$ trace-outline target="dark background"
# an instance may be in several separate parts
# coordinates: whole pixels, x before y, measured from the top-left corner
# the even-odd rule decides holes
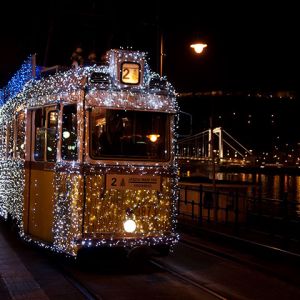
[[[181,109],[193,114],[193,133],[209,128],[209,118],[214,115],[214,126],[222,126],[249,148],[253,148],[259,151],[272,151],[279,139],[281,148],[287,147],[295,149],[300,145],[299,140],[300,123],[298,119],[299,103],[298,95],[299,83],[299,17],[296,2],[290,1],[266,3],[251,1],[208,1],[183,1],[179,3],[154,1],[97,1],[93,0],[77,1],[34,1],[1,3],[0,33],[1,38],[0,57],[0,86],[5,85],[29,54],[36,53],[38,64],[42,66],[71,65],[71,56],[76,47],[82,47],[86,59],[91,50],[96,52],[99,59],[110,48],[124,48],[148,52],[150,66],[158,73],[159,45],[159,33],[163,33],[165,50],[163,73],[179,93],[188,92],[222,91],[229,96],[215,97],[178,97]],[[190,43],[200,38],[209,45],[202,55],[196,55],[190,47]],[[292,91],[293,99],[278,97],[277,91]]]
[[[296,4],[285,1],[279,4],[265,4],[248,1],[233,2],[213,1],[184,1],[179,3],[154,1],[69,1],[29,1],[20,2],[8,1],[1,3],[1,15],[0,26],[1,34],[0,63],[0,85],[3,86],[29,54],[37,53],[39,65],[50,66],[58,64],[69,65],[71,54],[77,46],[81,46],[86,56],[91,50],[95,50],[99,58],[108,48],[131,48],[149,52],[150,66],[157,71],[158,48],[157,29],[164,33],[165,44],[164,73],[179,92],[217,89],[270,90],[290,89],[294,90],[298,88],[298,58],[299,48],[297,40],[299,36],[299,28]],[[188,45],[196,38],[200,38],[207,43],[208,47],[203,55],[196,56]]]

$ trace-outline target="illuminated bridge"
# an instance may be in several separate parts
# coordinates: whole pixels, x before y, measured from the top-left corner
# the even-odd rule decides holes
[[[190,160],[206,162],[214,162],[219,164],[240,165],[251,165],[254,161],[254,157],[251,151],[247,149],[226,131],[222,127],[217,127],[213,129],[209,129],[191,136],[178,140],[179,152],[179,160]]]

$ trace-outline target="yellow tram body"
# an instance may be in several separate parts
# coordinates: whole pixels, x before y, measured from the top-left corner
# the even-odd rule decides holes
[[[107,54],[107,63],[101,66],[87,66],[58,73],[52,76],[29,80],[20,91],[10,94],[0,110],[0,215],[6,219],[11,219],[17,223],[22,237],[59,252],[76,255],[79,249],[87,247],[119,247],[132,248],[142,246],[157,247],[164,246],[168,247],[177,242],[179,236],[176,232],[177,172],[175,141],[175,117],[177,110],[175,93],[169,82],[150,71],[144,52],[120,50],[110,50]]]

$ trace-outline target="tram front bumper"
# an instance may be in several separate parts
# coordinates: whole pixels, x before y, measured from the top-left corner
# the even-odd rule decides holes
[[[105,234],[101,234],[100,236],[90,236],[88,235],[83,238],[78,239],[75,241],[79,248],[96,247],[116,247],[133,248],[141,246],[156,247],[154,246],[165,245],[172,246],[177,243],[179,239],[179,235],[176,233],[166,233],[162,235],[142,236],[133,235],[131,236],[117,236]]]

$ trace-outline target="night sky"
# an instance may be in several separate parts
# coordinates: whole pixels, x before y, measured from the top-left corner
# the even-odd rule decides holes
[[[298,90],[299,45],[299,27],[296,5],[286,1],[268,6],[249,1],[241,1],[236,4],[228,1],[220,6],[221,1],[212,1],[208,4],[198,1],[182,1],[178,4],[172,4],[172,12],[169,4],[163,4],[158,1],[133,1],[127,2],[109,1],[111,2],[85,0],[81,2],[67,1],[51,1],[47,4],[42,1],[23,1],[19,3],[11,2],[1,5],[0,85],[3,86],[29,54],[37,53],[38,63],[45,66],[60,65],[70,65],[70,56],[76,47],[81,46],[86,56],[91,50],[95,50],[99,58],[108,48],[128,47],[149,52],[151,67],[157,71],[158,44],[157,27],[164,33],[165,45],[164,73],[178,92],[214,90],[246,90],[257,91]],[[189,45],[197,37],[209,44],[202,56],[195,55]]]

